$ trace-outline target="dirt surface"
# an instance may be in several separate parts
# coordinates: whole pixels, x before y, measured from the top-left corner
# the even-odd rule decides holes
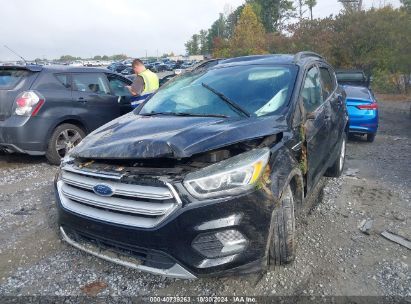
[[[56,219],[52,182],[57,169],[47,164],[44,158],[0,154],[0,296],[33,295],[56,295],[75,296],[87,294],[136,296],[141,295],[209,295],[295,295],[392,296],[411,297],[411,251],[382,237],[380,232],[387,230],[411,239],[411,122],[410,101],[380,102],[381,127],[374,144],[367,143],[364,138],[352,138],[348,145],[345,175],[337,179],[323,179],[317,191],[297,220],[298,240],[297,260],[286,267],[279,267],[262,274],[218,279],[202,279],[191,281],[169,279],[142,273],[109,263],[81,252],[60,241]],[[361,232],[357,226],[365,219],[373,219],[373,224],[368,235]]]

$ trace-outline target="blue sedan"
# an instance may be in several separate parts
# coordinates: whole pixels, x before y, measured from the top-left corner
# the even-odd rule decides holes
[[[357,134],[366,135],[368,142],[373,142],[377,133],[379,121],[378,114],[378,105],[376,100],[368,88],[364,87],[344,85],[347,96],[346,101],[349,117],[349,132]]]

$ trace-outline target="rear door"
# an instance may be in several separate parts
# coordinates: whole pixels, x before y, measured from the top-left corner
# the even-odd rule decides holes
[[[335,75],[333,71],[326,65],[320,65],[319,67],[321,76],[323,96],[326,103],[329,103],[330,107],[330,111],[328,117],[329,118],[330,130],[329,136],[330,144],[329,152],[331,153],[337,146],[340,141],[341,134],[343,134],[344,122],[345,111],[344,102],[341,95],[337,91],[337,83]]]
[[[76,109],[73,114],[81,117],[82,121],[86,122],[89,131],[92,131],[112,120],[120,116],[121,113],[118,104],[118,97],[112,95],[109,86],[105,73],[72,73],[73,101]]]
[[[307,180],[308,188],[310,188],[317,183],[318,179],[322,176],[327,159],[329,148],[329,133],[330,129],[329,116],[330,111],[329,104],[330,103],[324,102],[322,89],[320,72],[318,66],[312,66],[308,71],[306,75],[301,93],[301,97],[306,117],[305,130],[305,135],[307,146]]]
[[[4,121],[13,114],[14,104],[17,96],[22,92],[29,89],[32,84],[36,78],[39,71],[31,71],[24,67],[0,67],[0,121]]]

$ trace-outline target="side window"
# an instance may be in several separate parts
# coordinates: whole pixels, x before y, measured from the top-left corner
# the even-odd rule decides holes
[[[334,91],[335,87],[335,82],[333,77],[329,70],[330,69],[324,68],[326,67],[321,67],[320,70],[323,87],[323,92],[324,100],[326,100],[331,94]]]
[[[109,94],[110,91],[106,83],[105,75],[101,74],[89,73],[82,73],[80,74],[73,74],[73,90],[84,92],[99,94]]]
[[[122,97],[125,96],[131,96],[131,94],[127,88],[125,87],[129,85],[129,84],[119,79],[112,76],[108,76],[109,85],[112,93],[116,96]]]
[[[323,102],[322,91],[320,79],[320,73],[317,67],[312,67],[309,71],[306,76],[302,92],[302,95],[304,106],[307,112],[314,112]]]
[[[65,88],[70,89],[71,85],[70,82],[70,78],[68,74],[55,74],[55,76],[57,79]]]

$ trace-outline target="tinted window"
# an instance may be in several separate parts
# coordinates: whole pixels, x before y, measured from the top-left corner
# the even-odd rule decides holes
[[[370,94],[368,90],[368,89],[362,87],[346,86],[344,88],[347,94],[347,98],[369,99],[370,99]]]
[[[70,83],[69,76],[66,74],[57,74],[55,75],[58,81],[66,88],[70,88]]]
[[[324,100],[328,98],[334,90],[335,88],[335,83],[334,78],[328,69],[324,67],[323,66],[320,70],[322,80],[322,84],[323,94]]]
[[[131,94],[127,88],[126,87],[126,86],[130,85],[121,80],[117,78],[108,76],[109,81],[109,85],[112,92],[115,96],[131,96]]]
[[[107,87],[105,76],[101,74],[87,73],[83,73],[81,74],[73,74],[73,89],[79,91],[92,93],[99,94],[108,94],[109,92],[108,85]]]
[[[204,84],[223,94],[254,116],[268,115],[278,111],[287,105],[292,91],[295,78],[296,70],[295,66],[271,66],[252,65],[248,66],[242,66],[228,67],[209,70],[200,70],[192,73],[188,73],[176,78],[167,84],[145,104],[141,113],[162,112],[182,112],[196,114],[220,114],[231,116],[240,115],[228,103],[203,85]]]
[[[15,87],[19,82],[30,74],[30,72],[26,70],[6,69],[1,69],[0,72],[0,89],[11,89]]]
[[[307,112],[312,112],[316,110],[323,102],[321,85],[320,78],[320,74],[317,68],[313,66],[309,71],[306,76],[302,93],[303,100],[305,108]]]
[[[338,72],[337,75],[337,79],[340,81],[364,81],[365,79],[365,75],[361,72]]]

